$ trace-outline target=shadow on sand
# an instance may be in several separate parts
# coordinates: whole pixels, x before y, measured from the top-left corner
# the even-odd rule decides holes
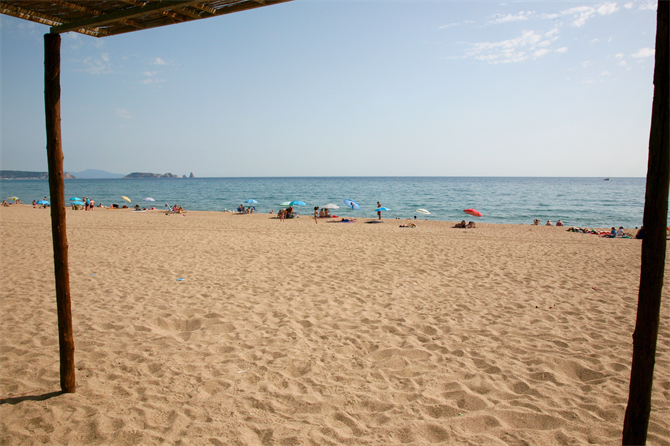
[[[24,401],[41,401],[50,399],[64,394],[64,391],[54,391],[56,392],[51,392],[40,395],[26,395],[14,397],[4,398],[0,399],[0,405],[7,404],[14,405]]]

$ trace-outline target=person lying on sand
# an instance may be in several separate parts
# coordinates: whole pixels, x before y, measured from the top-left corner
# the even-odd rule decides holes
[[[475,222],[471,221],[467,224],[466,228],[474,228],[476,227]]]
[[[410,223],[403,225],[399,225],[399,227],[404,228],[415,228],[418,226],[415,223],[411,222]]]
[[[466,223],[465,220],[462,220],[462,222],[457,224],[452,227],[454,228],[464,228],[466,227]]]

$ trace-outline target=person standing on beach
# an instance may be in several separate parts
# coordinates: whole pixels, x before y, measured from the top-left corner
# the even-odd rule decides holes
[[[377,210],[378,218],[380,221],[381,219],[381,210],[379,210],[378,212]],[[379,201],[377,203],[377,208],[381,208],[382,207]]]
[[[319,207],[317,206],[315,207],[314,208],[314,219],[316,224],[318,224],[318,213]]]

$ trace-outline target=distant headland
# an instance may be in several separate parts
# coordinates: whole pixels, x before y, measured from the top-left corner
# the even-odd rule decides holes
[[[64,179],[126,179],[149,178],[195,178],[194,174],[191,172],[189,176],[185,175],[181,176],[170,173],[161,174],[151,173],[136,172],[126,175],[112,173],[99,170],[89,169],[81,172],[64,173]],[[19,171],[13,170],[0,170],[0,179],[15,180],[23,179],[24,180],[48,180],[48,172]]]
[[[177,175],[170,173],[161,174],[151,173],[134,172],[123,177],[125,179],[149,178],[180,178],[179,175]],[[188,177],[184,174],[181,178],[196,178],[195,177],[192,171]]]
[[[48,180],[48,172],[17,171],[11,170],[0,170],[0,179],[24,179],[28,180],[39,179],[43,179]],[[76,179],[78,178],[66,172],[63,174],[64,179]]]

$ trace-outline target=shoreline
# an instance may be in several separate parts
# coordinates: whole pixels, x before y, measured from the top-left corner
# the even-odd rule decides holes
[[[480,222],[475,217],[474,221],[471,216],[466,216],[469,217],[459,221],[455,220],[448,220],[392,217],[382,218],[386,223],[399,222],[397,223],[411,222],[453,224],[459,223],[464,220],[467,223],[472,221],[477,225],[483,225],[488,226],[493,225],[517,227],[516,226],[538,227],[552,227],[567,230],[570,228],[578,228],[591,229],[608,232],[612,227],[584,227],[572,225],[556,226],[555,222],[550,226],[541,223],[538,225],[522,223],[498,223]],[[224,214],[228,214],[238,216],[267,216],[268,219],[274,220],[278,220],[277,213],[272,214],[265,212],[257,212],[249,214],[241,214],[228,210],[185,210],[183,215],[192,214],[211,214],[215,215]],[[376,217],[358,217],[354,214],[338,215],[336,218],[352,218],[361,223],[378,220]],[[100,208],[96,206],[94,212],[117,211],[134,212],[133,207],[114,209],[107,207]],[[313,216],[306,213],[301,215],[299,211],[296,215],[300,217],[296,219],[287,219],[286,221],[307,219],[313,221]],[[144,209],[143,207],[142,212],[157,213],[166,213],[166,208]],[[69,216],[71,211],[89,213],[93,211],[82,211],[84,210],[73,211],[69,206],[65,206]],[[634,233],[640,228],[628,228],[624,227],[623,230]],[[327,218],[318,218],[319,222],[327,222],[334,219],[329,217]],[[31,203],[22,203],[20,206],[32,207]],[[171,216],[178,216],[181,214],[171,214]],[[10,207],[17,205],[10,203]]]

